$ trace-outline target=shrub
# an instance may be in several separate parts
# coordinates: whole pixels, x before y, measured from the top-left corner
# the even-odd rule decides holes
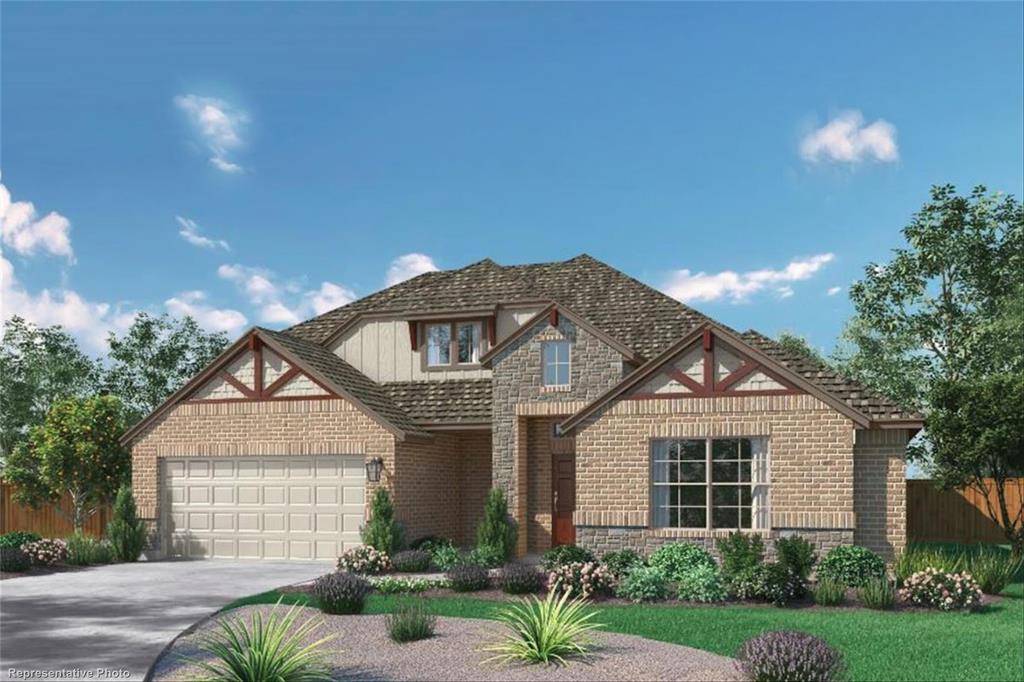
[[[846,586],[842,583],[833,579],[827,578],[820,578],[812,591],[812,593],[815,603],[822,606],[836,606],[844,603],[846,596]]]
[[[969,554],[967,558],[967,570],[975,579],[984,593],[993,595],[998,594],[1011,582],[1024,564],[1024,557],[1014,560],[1009,553],[996,549],[983,549]]]
[[[409,549],[417,549],[431,552],[434,547],[444,544],[453,545],[452,541],[448,539],[433,535],[427,535],[419,538],[409,544]]]
[[[775,544],[776,553],[778,562],[803,580],[807,580],[817,558],[813,545],[803,537],[796,535],[776,539]]]
[[[17,548],[26,543],[40,540],[42,537],[37,533],[25,531],[13,531],[0,535],[0,548],[5,547],[10,547]]]
[[[950,549],[920,545],[910,545],[896,557],[893,566],[893,571],[899,584],[903,584],[910,576],[927,568],[935,568],[946,573],[958,573],[966,569],[967,557],[962,548]]]
[[[366,598],[373,589],[372,585],[364,578],[353,573],[339,571],[321,576],[313,583],[313,592],[319,602],[321,610],[329,614],[357,614],[363,611]]]
[[[392,564],[387,554],[379,551],[372,547],[363,545],[344,552],[338,560],[337,565],[338,571],[369,575],[376,575],[390,570]]]
[[[646,565],[644,558],[637,552],[631,549],[624,549],[622,550],[609,552],[603,555],[601,561],[608,569],[616,579],[621,579],[632,570],[635,568]]]
[[[396,553],[391,559],[394,570],[401,572],[424,572],[430,567],[431,561],[431,555],[427,551],[421,550],[407,550]]]
[[[66,557],[66,562],[71,565],[89,565],[111,563],[113,556],[110,545],[106,542],[85,534],[79,531],[73,534],[66,539],[67,552]]]
[[[502,569],[498,580],[501,588],[506,594],[527,594],[537,592],[542,586],[544,577],[534,566],[518,562],[514,562],[505,565]]]
[[[456,565],[446,572],[446,578],[451,589],[457,592],[469,592],[482,590],[488,588],[490,584],[489,576],[487,570],[479,565],[472,564]]]
[[[137,517],[135,501],[130,486],[122,486],[118,491],[113,507],[112,517],[107,526],[106,534],[114,560],[122,562],[136,562],[146,545],[146,534],[145,525]]]
[[[401,548],[403,540],[403,534],[401,526],[394,518],[394,507],[389,492],[382,485],[375,490],[371,503],[370,520],[361,528],[361,536],[364,544],[390,556]]]
[[[288,680],[314,682],[331,680],[330,671],[320,651],[321,647],[336,636],[324,637],[307,644],[322,623],[321,618],[311,618],[297,624],[297,606],[292,606],[282,617],[280,600],[265,620],[260,610],[254,610],[248,622],[236,617],[227,616],[221,619],[215,632],[200,636],[197,645],[200,650],[212,656],[212,660],[207,657],[185,659],[204,670],[209,678],[221,680]]]
[[[590,563],[598,561],[595,556],[590,550],[574,545],[560,545],[552,548],[544,552],[541,558],[542,564],[545,570],[550,571],[560,566],[573,563]]]
[[[737,667],[747,678],[756,682],[829,682],[841,679],[846,671],[841,653],[822,640],[807,633],[788,631],[772,631],[763,633],[749,640],[742,645],[737,655]]]
[[[447,587],[449,583],[444,579],[411,578],[384,576],[369,579],[374,589],[383,594],[392,594],[415,593],[426,591],[431,589]]]
[[[677,582],[677,596],[680,600],[709,603],[725,601],[728,594],[718,569],[701,565],[691,569],[680,576]]]
[[[463,562],[464,559],[457,547],[451,545],[439,546],[431,552],[432,558],[432,564],[439,570],[444,571]]]
[[[587,633],[601,626],[592,622],[594,613],[586,609],[582,598],[569,601],[570,596],[568,592],[559,595],[552,590],[543,601],[534,596],[516,602],[498,614],[498,619],[508,630],[503,640],[484,649],[497,654],[489,659],[506,662],[519,661],[531,663],[566,663],[566,658],[574,655],[584,656],[589,652],[590,643]]]
[[[595,562],[584,563],[576,562],[559,566],[548,574],[548,589],[553,592],[565,592],[575,597],[589,598],[593,596],[605,595],[611,592],[614,581],[609,571],[604,567]]]
[[[21,546],[21,550],[29,556],[33,564],[44,566],[51,566],[55,564],[66,560],[67,556],[67,543],[61,539],[41,539],[35,541],[26,543]]]
[[[659,547],[650,557],[649,564],[660,569],[670,580],[677,581],[681,575],[693,568],[700,565],[715,567],[715,562],[711,555],[702,547],[695,544],[682,542],[673,542]]]
[[[860,546],[840,545],[829,551],[819,564],[817,574],[819,578],[831,578],[851,587],[859,587],[864,585],[869,579],[885,577],[885,564],[880,556],[868,549]]]
[[[489,545],[479,545],[472,550],[462,561],[486,568],[495,568],[503,565],[507,558],[504,550],[500,547]]]
[[[759,535],[753,534],[748,535],[738,531],[730,533],[726,538],[719,539],[715,544],[721,555],[723,576],[728,580],[763,563],[764,547],[763,540]]]
[[[730,577],[727,584],[727,588],[730,594],[737,599],[744,600],[764,599],[769,569],[764,563],[745,568]]]
[[[668,580],[661,569],[652,566],[636,567],[626,575],[616,588],[616,595],[636,603],[666,600],[670,595]]]
[[[513,554],[516,544],[518,533],[515,523],[509,514],[506,498],[502,490],[494,487],[490,492],[485,504],[484,515],[477,529],[477,547],[495,547],[500,549],[501,555],[501,560],[498,565],[505,562]]]
[[[780,563],[773,562],[765,564],[764,581],[760,589],[762,598],[777,606],[784,606],[806,595],[806,585],[799,575],[794,574],[788,567]]]
[[[896,592],[894,584],[887,578],[879,578],[868,580],[858,591],[858,597],[862,604],[868,608],[878,610],[888,610],[894,607],[896,599]]]
[[[430,613],[421,599],[415,601],[399,604],[392,613],[388,614],[385,619],[387,630],[390,637],[395,643],[402,643],[430,638],[434,635],[437,618]]]
[[[32,561],[29,555],[19,547],[15,546],[0,547],[0,571],[9,572],[23,572],[28,570],[31,566]]]
[[[972,610],[982,606],[982,591],[971,575],[965,572],[954,574],[947,573],[933,568],[929,568],[914,574],[907,579],[899,595],[917,605],[948,611],[963,609]]]

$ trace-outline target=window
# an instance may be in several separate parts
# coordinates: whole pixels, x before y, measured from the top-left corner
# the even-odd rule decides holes
[[[456,368],[460,366],[478,366],[483,349],[482,334],[483,322],[477,321],[430,323],[423,324],[426,347],[423,365],[426,369],[446,368]]]
[[[457,326],[457,349],[458,355],[457,360],[459,364],[474,364],[479,363],[481,334],[482,325],[478,322],[473,322],[469,323],[459,323]]]
[[[543,386],[569,386],[570,344],[566,341],[555,341],[543,343]]]
[[[451,365],[451,325],[446,323],[444,324],[433,324],[427,325],[427,365],[432,367],[437,366]]]
[[[652,440],[652,522],[655,527],[704,529],[748,529],[769,528],[768,497],[769,485],[767,439],[763,438]]]

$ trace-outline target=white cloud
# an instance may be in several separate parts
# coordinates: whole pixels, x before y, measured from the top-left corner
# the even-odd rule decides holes
[[[220,309],[212,307],[206,302],[207,298],[205,292],[196,290],[182,292],[166,300],[164,304],[168,312],[174,316],[181,317],[188,315],[194,318],[202,328],[212,331],[224,331],[233,336],[241,332],[247,323],[247,319],[241,312],[231,309]]]
[[[412,253],[398,256],[391,262],[387,274],[386,286],[389,287],[424,273],[436,271],[439,269],[431,257],[420,253]]]
[[[260,321],[269,324],[295,324],[313,315],[317,315],[355,300],[356,294],[350,289],[324,280],[319,288],[306,291],[294,281],[281,282],[273,272],[267,269],[236,264],[223,264],[218,269],[218,276],[235,284],[248,299],[250,303],[258,308]]]
[[[74,256],[69,235],[71,224],[67,218],[54,211],[39,219],[33,203],[26,201],[13,202],[9,190],[0,183],[0,229],[3,244],[22,256],[32,256],[39,250],[53,255],[66,257],[70,263],[74,261]]]
[[[842,291],[842,287],[836,286],[829,288],[826,292],[828,296],[834,296]]]
[[[201,234],[200,226],[193,220],[180,216],[176,216],[176,220],[179,226],[179,235],[190,244],[202,248],[213,249],[220,248],[230,252],[230,247],[227,241],[220,239],[212,239]]]
[[[175,105],[187,114],[202,136],[211,154],[209,161],[217,169],[227,173],[238,173],[243,171],[241,166],[227,159],[228,153],[242,146],[241,129],[250,120],[247,112],[236,108],[224,100],[191,94],[175,96],[174,101]]]
[[[842,163],[854,164],[871,159],[882,162],[895,162],[900,158],[896,141],[896,127],[881,118],[867,125],[860,111],[852,110],[841,113],[821,127],[812,131],[803,138],[800,144],[800,154],[806,161],[817,162],[824,160]]]
[[[357,296],[353,290],[326,281],[321,284],[320,289],[305,293],[314,314],[319,315],[356,300]]]
[[[712,301],[727,298],[736,303],[745,301],[751,296],[766,289],[773,291],[781,298],[787,298],[794,293],[789,283],[808,279],[835,258],[833,253],[826,253],[804,258],[795,258],[781,270],[762,269],[741,273],[729,270],[710,274],[703,272],[693,273],[685,268],[672,273],[662,288],[667,294],[683,302],[700,301]]]

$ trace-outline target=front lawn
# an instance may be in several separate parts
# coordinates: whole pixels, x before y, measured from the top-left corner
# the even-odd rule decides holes
[[[979,613],[879,612],[850,608],[781,609],[768,606],[687,607],[595,606],[607,630],[694,647],[731,657],[745,640],[765,630],[796,629],[820,636],[844,652],[852,680],[1024,680],[1024,584],[1016,583],[1004,590],[1002,600]],[[502,603],[466,597],[430,597],[431,610],[439,616],[492,619]],[[402,597],[372,595],[368,602],[366,613],[388,613]],[[239,600],[225,608],[231,608],[254,603],[274,603],[283,595],[270,592]],[[284,594],[285,602],[313,604],[313,600],[306,594]]]

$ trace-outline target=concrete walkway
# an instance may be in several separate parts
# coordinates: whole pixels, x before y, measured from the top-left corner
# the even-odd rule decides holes
[[[84,679],[113,680],[142,679],[161,650],[184,629],[236,598],[315,578],[334,569],[332,562],[206,560],[202,561],[170,561],[112,565],[0,581],[0,679],[34,679],[26,676],[18,677],[19,672],[37,670],[80,670],[40,679]],[[98,669],[110,670],[104,678]]]

